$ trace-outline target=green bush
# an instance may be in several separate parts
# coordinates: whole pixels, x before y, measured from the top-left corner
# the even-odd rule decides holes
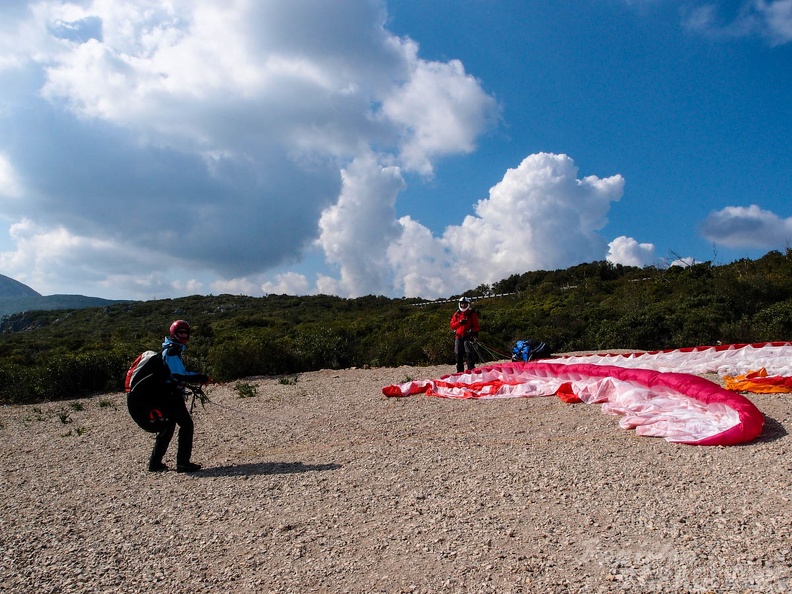
[[[352,366],[354,359],[353,344],[344,328],[323,326],[310,327],[296,331],[295,336],[292,342],[293,355],[296,360],[300,370],[309,370],[326,368],[337,369]]]
[[[761,336],[763,340],[774,341],[786,341],[792,339],[792,299],[788,299],[781,302],[775,303],[759,311],[754,318],[754,328],[756,332],[756,336]]]
[[[247,337],[236,340],[226,341],[210,348],[208,357],[210,374],[213,378],[222,381],[228,381],[240,378],[262,375],[272,375],[291,372],[295,364],[293,358],[283,342],[263,337]]]
[[[254,384],[246,382],[237,382],[234,387],[234,390],[237,394],[239,398],[247,398],[256,397],[258,394],[258,387]]]
[[[172,319],[189,319],[194,330],[185,362],[188,368],[230,382],[254,375],[280,376],[319,369],[369,365],[381,366],[453,364],[453,338],[449,324],[456,300],[428,302],[372,296],[350,299],[322,295],[298,297],[275,294],[259,298],[223,295],[188,297],[65,311],[25,312],[0,318],[0,403],[24,403],[69,399],[105,392],[121,391],[128,366],[143,350],[158,349]],[[624,267],[596,261],[562,270],[526,272],[491,285],[493,292],[511,295],[479,298],[473,303],[482,323],[481,342],[491,349],[508,353],[516,339],[537,338],[549,343],[555,352],[625,348],[652,350],[716,343],[792,340],[792,251],[769,253],[757,261],[743,260],[720,266],[707,263],[665,269]],[[488,288],[480,283],[478,293]]]

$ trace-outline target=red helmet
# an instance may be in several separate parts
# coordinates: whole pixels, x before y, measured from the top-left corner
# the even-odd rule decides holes
[[[177,320],[172,323],[169,330],[170,336],[180,343],[186,344],[189,340],[191,329],[190,324],[184,320]]]

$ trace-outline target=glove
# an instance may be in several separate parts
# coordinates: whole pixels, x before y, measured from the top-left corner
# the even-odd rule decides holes
[[[203,374],[195,374],[191,379],[193,380],[197,383],[203,385],[209,382],[210,378],[207,375]]]

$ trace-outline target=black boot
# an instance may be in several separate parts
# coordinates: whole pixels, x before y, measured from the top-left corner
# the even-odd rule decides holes
[[[190,462],[182,463],[178,464],[176,469],[178,473],[190,473],[199,471],[202,465]]]

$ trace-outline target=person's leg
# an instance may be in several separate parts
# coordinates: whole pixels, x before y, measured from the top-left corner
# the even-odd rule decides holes
[[[474,353],[475,355],[474,347],[472,341],[465,341],[464,345],[464,349],[467,362],[468,370],[475,369],[475,362]]]
[[[189,466],[192,452],[194,431],[194,424],[191,416],[181,395],[177,395],[174,401],[171,413],[174,421],[179,427],[177,458],[177,468]]]
[[[176,423],[171,419],[166,427],[156,435],[154,447],[149,462],[149,470],[154,471],[164,470],[167,468],[162,461],[175,430]]]
[[[456,358],[456,371],[460,372],[464,371],[464,356],[465,358],[464,340],[460,337],[455,338],[455,343],[454,350]]]

